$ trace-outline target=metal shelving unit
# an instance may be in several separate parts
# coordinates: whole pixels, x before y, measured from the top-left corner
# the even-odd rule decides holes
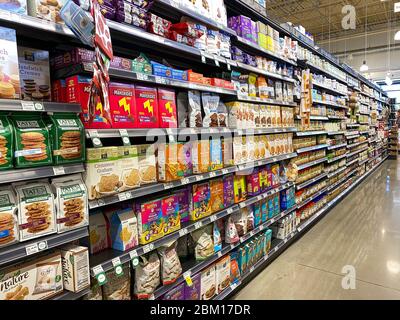
[[[7,112],[19,111],[40,112],[49,112],[53,113],[62,112],[72,112],[77,113],[81,112],[81,106],[78,104],[60,103],[52,102],[30,101],[19,100],[5,99],[0,99],[0,111]]]

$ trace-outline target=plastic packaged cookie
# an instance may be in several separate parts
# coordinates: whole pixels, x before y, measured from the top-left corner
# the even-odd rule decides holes
[[[4,247],[17,242],[19,237],[17,223],[17,205],[14,193],[12,190],[6,189],[0,189],[0,247]]]
[[[176,241],[168,244],[158,249],[158,253],[160,257],[161,271],[161,281],[163,285],[168,285],[174,283],[178,279],[182,272],[182,267],[176,249],[177,245]]]
[[[14,140],[13,131],[12,126],[8,117],[4,115],[0,115],[0,170],[4,170],[9,169],[13,167]]]
[[[208,93],[202,93],[202,102],[204,113],[205,114],[203,120],[203,127],[218,127],[219,125],[218,109],[220,100],[219,96],[215,95],[212,95]]]
[[[155,290],[160,284],[160,261],[158,256],[156,252],[154,252],[149,255],[140,256],[140,262],[138,266],[135,271],[134,294],[135,298],[140,300],[147,299],[152,295]]]

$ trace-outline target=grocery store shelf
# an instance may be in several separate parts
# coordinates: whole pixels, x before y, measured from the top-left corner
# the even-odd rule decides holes
[[[353,159],[352,161],[346,163],[347,168],[349,166],[350,166],[355,163],[359,161],[359,158],[355,158],[357,159]]]
[[[260,194],[249,199],[239,203],[239,207],[242,208],[244,208],[250,206],[250,205],[255,203],[277,193],[281,191],[289,188],[293,186],[294,184],[293,182],[289,182],[263,193]]]
[[[291,78],[290,77],[281,75],[266,71],[262,69],[255,67],[247,65],[243,63],[237,61],[233,61],[233,63],[236,63],[237,67],[241,69],[256,73],[268,76],[268,77],[277,79],[293,83],[295,82],[295,79]]]
[[[357,134],[352,135],[348,134],[350,135],[346,135],[346,139],[348,139],[348,140],[360,137],[360,135],[357,130]]]
[[[329,120],[346,120],[347,118],[346,117],[334,116],[328,116]]]
[[[368,143],[368,140],[364,140],[366,141],[363,141],[347,145],[348,150],[349,149],[365,143]]]
[[[327,150],[328,148],[328,150],[332,150],[344,147],[348,146],[347,145],[347,143],[343,143],[343,144],[328,146]]]
[[[330,92],[335,93],[342,96],[347,96],[347,92],[342,92],[338,90],[332,88],[323,84],[321,84],[315,81],[313,81],[313,86],[324,89],[325,90]]]
[[[358,127],[361,125],[358,123],[349,123],[345,125],[349,128]]]
[[[368,149],[369,147],[367,146],[365,147],[364,147],[360,149],[353,152],[347,154],[347,157],[350,157],[354,155],[362,152]]]
[[[319,145],[308,147],[301,148],[296,150],[297,154],[315,150],[323,149],[328,147],[330,145],[324,144],[320,144],[322,145]]]
[[[358,114],[363,115],[371,116],[370,115],[370,113],[368,112],[359,111]]]
[[[84,172],[84,168],[83,164],[71,164],[69,165],[52,166],[42,167],[10,170],[0,171],[0,185],[3,184],[21,181],[25,181],[35,179],[46,178],[63,175],[69,174],[80,173]]]
[[[31,101],[18,100],[6,99],[0,99],[0,111],[5,112],[12,111],[49,112],[66,112],[77,113],[81,112],[81,108],[80,104],[59,103],[55,102]]]
[[[214,28],[214,29],[218,29],[227,33],[234,36],[237,35],[235,31],[219,23],[212,19],[202,15],[197,11],[194,10],[183,3],[179,1],[169,0],[156,0],[156,2],[160,3],[166,6],[171,9],[173,9],[186,16],[193,18],[198,21]]]
[[[327,162],[328,163],[332,163],[341,159],[346,158],[346,154],[345,154],[332,158],[328,159]]]
[[[326,192],[327,188],[326,187],[321,190],[315,193],[308,198],[296,205],[298,210],[304,206],[321,195]]]
[[[249,102],[265,104],[272,105],[276,105],[292,107],[296,107],[297,105],[297,103],[293,102],[288,102],[272,99],[263,98],[247,96],[247,95],[238,94],[236,99],[234,100],[237,100],[245,102]]]
[[[359,122],[360,125],[369,125],[369,122]]]
[[[303,164],[297,166],[298,168],[298,170],[302,170],[310,167],[327,161],[327,159],[328,158],[324,157],[320,159],[319,159]]]
[[[344,166],[338,169],[333,172],[328,173],[327,176],[328,179],[333,177],[338,174],[344,171],[345,169],[346,171],[346,165],[344,165]]]
[[[347,109],[347,106],[337,104],[333,102],[328,101],[314,100],[313,99],[313,104],[318,104],[325,105],[338,108],[342,108]]]
[[[347,80],[340,77],[335,75],[328,71],[326,71],[323,69],[315,65],[308,61],[304,61],[305,65],[306,65],[315,71],[319,72],[330,78],[336,79],[337,80],[347,85]]]
[[[363,165],[364,163],[368,162],[369,159],[367,158],[368,159],[360,160],[359,165]]]
[[[295,61],[282,57],[274,52],[263,48],[257,44],[247,40],[239,36],[236,37],[237,43],[244,45],[253,50],[266,55],[270,57],[274,58],[286,63],[293,65],[293,66],[297,66],[297,64]]]
[[[297,153],[291,153],[287,154],[279,155],[277,156],[268,158],[263,160],[259,160],[251,162],[244,164],[238,165],[236,170],[234,171],[243,171],[254,168],[255,167],[277,162],[293,158],[297,156]]]
[[[87,288],[75,293],[75,292],[66,291],[66,290],[64,291],[60,294],[56,296],[51,298],[50,300],[63,300],[67,301],[77,300],[81,298],[90,292],[90,288]]]
[[[328,121],[329,119],[328,117],[324,116],[316,116],[312,115],[308,118],[310,118],[310,120],[321,121]],[[296,119],[300,120],[302,118],[298,115],[297,114]]]
[[[0,266],[22,259],[26,258],[34,254],[50,249],[55,248],[60,246],[71,242],[88,236],[88,227],[84,227],[79,229],[71,230],[67,232],[59,234],[54,234],[23,242],[18,243],[1,249],[0,252]]]
[[[305,136],[320,135],[327,134],[327,132],[325,131],[297,131],[296,134],[298,136]]]
[[[327,173],[323,173],[315,177],[297,185],[296,186],[296,190],[300,190],[326,177],[327,175]]]
[[[346,133],[346,131],[334,131],[330,132],[327,132],[328,137],[329,136],[338,135],[342,135]]]

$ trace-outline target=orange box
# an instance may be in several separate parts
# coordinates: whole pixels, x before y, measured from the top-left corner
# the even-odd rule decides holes
[[[173,181],[180,179],[178,175],[179,168],[178,157],[178,147],[177,143],[171,143],[167,144],[163,143],[158,145],[157,162],[157,167],[158,181],[164,182],[168,182]]]
[[[202,84],[203,82],[203,74],[196,73],[191,70],[189,70],[187,71],[188,75],[188,81],[190,82],[194,82]]]
[[[217,78],[211,78],[211,85],[214,86],[223,88],[224,86],[224,84],[225,80]]]
[[[193,144],[192,148],[192,152],[193,174],[204,173],[211,171],[210,156],[210,145],[209,140],[200,140],[198,141],[194,141]]]
[[[213,85],[210,83],[212,83],[212,79],[207,77],[203,77],[202,79],[202,83],[205,85],[209,85],[209,86]]]

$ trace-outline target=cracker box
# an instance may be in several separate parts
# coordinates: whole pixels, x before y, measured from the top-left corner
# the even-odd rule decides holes
[[[219,139],[211,139],[210,144],[210,163],[211,169],[212,171],[222,169],[223,167],[222,147],[221,140]]]
[[[230,284],[230,257],[231,256],[227,255],[226,256],[217,261],[215,265],[216,282],[217,290],[217,294],[218,294],[225,290]]]
[[[121,176],[120,181],[122,182],[122,186],[118,191],[123,191],[132,189],[136,188],[140,186],[139,163],[138,156],[137,147],[133,146],[122,146],[118,147],[118,151],[119,159],[118,159],[120,171],[121,171]]]
[[[215,265],[212,265],[212,266],[206,269],[201,272],[201,300],[210,300],[216,295],[217,291],[216,282]]]
[[[83,241],[84,245],[88,244],[90,254],[94,254],[102,251],[110,247],[109,242],[107,230],[107,225],[106,218],[100,210],[96,211],[90,213],[89,226],[89,242]]]
[[[262,223],[262,217],[261,202],[256,202],[252,207],[254,218],[254,223],[256,227]]]
[[[162,300],[170,300],[181,301],[186,299],[184,299],[185,293],[185,287],[183,283],[179,285],[178,285],[163,295]]]
[[[157,156],[157,165],[158,181],[164,182],[168,182],[172,181],[177,180],[183,177],[183,172],[180,172],[179,168],[178,157],[178,143],[171,142],[173,143],[162,143],[158,145]]]
[[[190,203],[190,198],[191,196],[190,191],[190,187],[186,187],[184,188],[176,191],[174,194],[177,199],[177,201],[179,205],[179,212],[180,222],[183,223],[189,221]]]
[[[120,210],[114,213],[111,218],[110,234],[111,238],[112,248],[119,251],[126,251],[135,247],[138,245],[138,236],[137,219],[132,209],[127,207],[126,209]]]
[[[120,128],[124,129],[137,127],[136,110],[135,90],[133,85],[111,82],[109,85],[109,95],[111,118],[111,124],[113,128]]]
[[[18,60],[17,44],[16,39],[16,34],[15,30],[7,28],[0,27],[0,91],[0,99],[20,99],[20,82]]]
[[[17,168],[34,167],[52,164],[52,157],[50,145],[51,145],[48,129],[40,117],[29,117],[29,115],[22,115],[15,116],[11,117],[14,125],[14,130],[15,150],[14,154],[15,162]]]
[[[240,247],[238,250],[238,259],[239,269],[241,274],[245,273],[247,270],[247,259],[246,248],[244,247]]]
[[[4,268],[1,272],[2,276],[0,282],[0,300],[44,300],[56,295],[63,291],[61,256],[58,252],[53,254],[47,255],[39,259],[32,260],[28,262],[23,262],[12,267]]]
[[[27,14],[27,5],[26,0],[17,0],[15,1],[11,0],[2,0],[4,1],[0,2],[0,10],[4,10],[13,12],[19,14]]]
[[[15,190],[17,194],[18,207],[19,239],[20,241],[24,241],[57,232],[56,218],[53,194],[48,183],[44,181],[37,181],[37,182],[18,184],[15,185]]]
[[[259,194],[260,192],[260,187],[259,172],[257,168],[255,168],[252,174],[246,176],[247,188],[247,194],[250,196],[255,196]]]
[[[20,76],[21,98],[24,100],[28,100],[47,101],[51,100],[51,87],[50,76],[49,55],[48,51],[41,50],[18,46],[18,50],[19,72]]]
[[[180,223],[181,221],[179,214],[179,204],[178,199],[175,195],[171,195],[171,196],[164,197],[162,200],[162,211],[164,224],[164,228],[163,232],[165,236],[166,235],[174,232],[180,229],[181,225]]]
[[[104,147],[102,148],[89,148],[86,150],[87,158],[85,168],[84,180],[87,187],[90,200],[107,196],[117,193],[122,185],[122,182],[120,181],[121,175],[119,162],[118,149],[117,147]]]
[[[137,128],[159,128],[158,106],[158,102],[157,91],[155,88],[136,86],[135,88],[136,110]]]
[[[64,289],[73,292],[79,292],[86,288],[90,287],[90,280],[89,259],[88,248],[71,244],[65,246],[61,248],[62,267],[63,277],[63,281]]]
[[[76,174],[59,178],[53,179],[52,184],[54,193],[56,197],[55,200],[57,211],[57,227],[58,233],[60,233],[74,229],[80,228],[88,225],[89,215],[87,190],[80,174]]]
[[[238,260],[239,260],[238,258],[239,256],[237,251],[230,253],[230,280],[232,284],[234,283],[238,283],[240,278],[240,272]]]
[[[197,141],[193,141],[192,148],[192,152],[193,172],[194,174],[205,173],[211,171],[210,154],[210,144],[209,140],[195,140]]]
[[[211,213],[210,195],[210,191],[209,182],[198,184],[193,185],[191,208],[191,215],[190,220],[195,221],[201,219],[210,215]]]
[[[182,142],[178,143],[177,147],[178,155],[178,176],[181,177],[185,177],[193,175],[192,151],[192,144],[189,140],[189,142]]]
[[[136,213],[138,221],[139,243],[143,245],[158,239],[164,235],[163,231],[164,229],[164,222],[162,210],[162,203],[161,199],[157,199],[144,202],[140,202],[136,203],[135,208]]]
[[[80,115],[82,121],[85,127],[85,128],[89,128],[89,119],[90,121],[89,112],[89,97],[91,85],[91,79],[87,77],[76,75],[66,79],[66,103],[77,103],[81,105],[82,111]]]
[[[223,166],[226,167],[233,166],[234,163],[233,158],[233,142],[232,138],[225,137],[221,139],[222,146]]]
[[[140,184],[143,185],[157,182],[157,174],[156,163],[155,146],[148,144],[146,145],[137,145],[139,165]]]
[[[215,178],[217,179],[210,180],[210,201],[211,211],[212,213],[217,212],[224,209],[224,183],[222,178]]]
[[[224,207],[227,208],[233,205],[234,205],[235,201],[234,194],[234,176],[233,174],[223,175],[223,187],[224,203]]]
[[[261,222],[263,223],[267,221],[268,219],[268,199],[264,199],[260,201],[261,211]]]
[[[52,94],[52,101],[57,102],[63,103],[67,102],[67,88],[65,79],[59,79],[53,81],[51,86]]]
[[[17,205],[14,193],[13,191],[5,188],[6,189],[0,190],[0,248],[17,242],[19,237],[17,223]]]
[[[177,128],[177,120],[176,101],[175,90],[170,90],[158,88],[158,100],[159,128]]]
[[[274,188],[278,186],[279,186],[280,182],[279,177],[280,175],[280,171],[279,164],[275,164],[271,166],[272,182],[272,187]]]
[[[47,123],[51,138],[53,155],[54,164],[59,165],[59,164],[78,163],[84,162],[85,158],[85,134],[83,125],[78,116],[70,113],[56,113],[53,115],[49,116]]]
[[[66,1],[64,0],[28,0],[28,13],[30,16],[35,17],[46,20],[61,24],[65,24],[63,20],[60,16],[60,11]]]
[[[0,170],[5,170],[13,168],[14,141],[13,130],[9,118],[5,116],[0,115]]]
[[[201,274],[199,273],[191,277],[192,281],[192,286],[187,285],[185,281],[184,294],[184,300],[200,300],[201,294]]]
[[[238,203],[243,201],[246,200],[247,195],[246,176],[242,176],[236,175],[234,177],[234,195],[235,203]]]

